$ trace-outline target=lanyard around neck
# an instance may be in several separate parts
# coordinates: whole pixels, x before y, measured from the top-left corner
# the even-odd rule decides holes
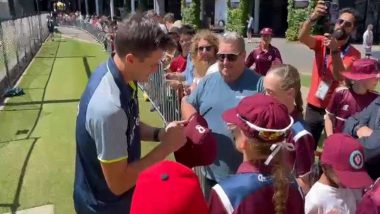
[[[328,68],[327,64],[328,56],[329,55],[331,55],[331,51],[328,55],[327,53],[327,47],[325,47],[324,55],[323,66],[322,76],[325,76],[327,72]],[[350,46],[349,42],[342,46],[343,47],[345,48],[341,51],[341,58],[345,57],[347,54],[350,47]]]

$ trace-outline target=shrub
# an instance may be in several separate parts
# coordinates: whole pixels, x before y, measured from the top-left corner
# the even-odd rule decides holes
[[[315,7],[317,0],[311,0],[308,7],[304,9],[297,9],[293,8],[294,0],[288,0],[288,15],[287,19],[288,23],[288,28],[286,32],[286,39],[290,41],[294,41],[297,40],[298,36],[299,29],[301,28],[302,24],[308,17],[311,12]],[[313,33],[318,33],[319,30],[320,32],[320,28],[316,27],[314,28],[313,29]]]
[[[201,25],[200,16],[200,0],[193,0],[189,6],[186,6],[185,0],[183,0],[181,5],[182,19],[182,23],[192,25],[195,29],[199,29]]]
[[[246,28],[249,10],[249,7],[252,2],[253,1],[245,0],[240,0],[239,7],[237,8],[231,8],[231,4],[230,0],[227,3],[228,7],[228,11],[226,29],[228,31],[232,31],[237,32],[243,35],[244,35],[247,29]]]

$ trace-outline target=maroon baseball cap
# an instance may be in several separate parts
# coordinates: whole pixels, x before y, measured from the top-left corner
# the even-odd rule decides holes
[[[207,214],[208,212],[207,203],[204,198],[199,182],[198,178],[194,172],[187,167],[172,161],[162,161],[152,166],[141,172],[138,178],[132,199],[131,208],[131,214],[176,214],[180,213],[187,214]]]
[[[346,134],[339,133],[329,136],[324,142],[324,146],[323,151],[321,157],[321,163],[327,165],[331,166],[336,175],[341,183],[346,187],[351,188],[363,188],[369,186],[373,182],[364,167],[364,155],[363,148],[357,140]]]
[[[234,108],[230,109],[223,113],[222,118],[228,123],[236,125],[248,136],[246,137],[258,138],[262,141],[270,143],[278,142],[284,140],[290,128],[293,123],[293,119],[290,117],[286,106],[272,97],[259,93],[252,96],[246,97],[240,101],[240,103]],[[260,137],[259,132],[265,132],[263,137]],[[270,135],[274,133],[278,133],[271,138]],[[268,133],[268,137],[265,136]]]
[[[260,35],[273,35],[273,30],[270,28],[264,28],[260,31]]]
[[[211,164],[215,161],[217,152],[216,147],[216,140],[213,134],[209,128],[206,120],[202,116],[197,113],[191,116],[185,128],[185,133],[187,140],[186,144],[174,153],[176,161],[181,163],[191,168],[197,166],[202,166]]]
[[[351,70],[342,73],[342,75],[349,79],[356,80],[363,80],[373,78],[380,78],[380,71],[379,66],[377,61],[373,59],[361,59],[354,61]]]

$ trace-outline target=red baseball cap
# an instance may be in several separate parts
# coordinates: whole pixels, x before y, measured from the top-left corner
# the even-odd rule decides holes
[[[376,60],[372,59],[360,59],[355,61],[354,60],[351,70],[342,73],[342,75],[349,79],[356,80],[363,80],[373,78],[380,78],[380,70],[378,67],[378,63]]]
[[[225,111],[222,116],[224,120],[228,123],[236,125],[245,133],[248,137],[257,138],[264,142],[273,143],[278,142],[284,140],[290,128],[293,123],[293,119],[290,117],[286,106],[278,101],[273,97],[258,93],[252,96],[246,97],[240,101],[240,102],[235,108]],[[261,131],[269,133],[280,133],[274,139],[268,138],[263,139],[257,134]]]
[[[208,212],[207,204],[202,193],[198,178],[192,170],[178,163],[171,161],[162,161],[148,168],[141,173],[138,178],[132,199],[131,210],[131,214],[194,214],[207,214]]]
[[[202,116],[197,113],[191,116],[185,128],[185,133],[187,140],[186,144],[178,150],[174,152],[175,160],[191,168],[197,166],[202,166],[211,164],[215,161],[217,152],[216,145],[216,140],[213,134],[209,128],[206,120]]]
[[[321,157],[321,163],[327,165],[331,166],[339,180],[345,187],[352,188],[363,188],[369,186],[373,182],[364,167],[364,155],[363,148],[357,140],[346,134],[339,133],[329,136],[324,142],[324,146],[323,151]]]
[[[260,35],[273,35],[273,30],[270,28],[264,28],[260,31]]]

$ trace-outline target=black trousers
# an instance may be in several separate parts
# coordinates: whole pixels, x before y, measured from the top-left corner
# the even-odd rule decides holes
[[[305,118],[305,122],[309,125],[311,133],[312,134],[315,141],[315,147],[314,149],[316,150],[322,132],[324,128],[324,121],[325,109],[314,106],[310,104],[307,104],[306,109]]]

